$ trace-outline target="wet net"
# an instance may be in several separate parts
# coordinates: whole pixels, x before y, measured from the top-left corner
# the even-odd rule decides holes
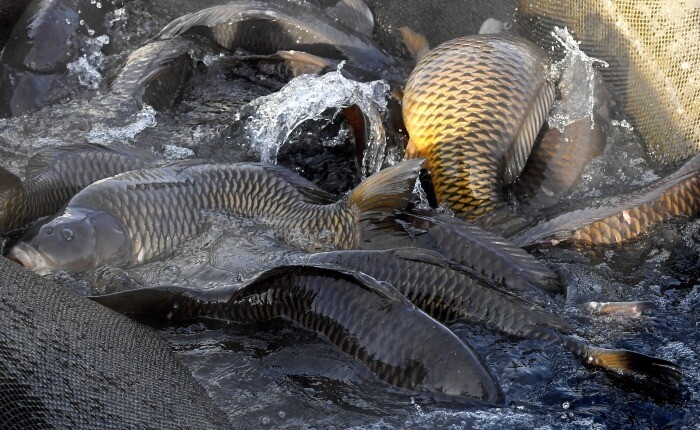
[[[649,156],[662,165],[676,164],[700,151],[700,0],[659,1],[655,0],[517,0],[516,24],[519,32],[548,50],[556,46],[550,34],[554,26],[567,26],[581,44],[581,49],[588,54],[606,61],[610,65],[601,71],[621,102],[633,125],[647,142]]]

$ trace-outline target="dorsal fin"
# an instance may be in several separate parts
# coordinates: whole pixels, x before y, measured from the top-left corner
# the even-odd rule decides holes
[[[335,203],[337,199],[329,193],[321,189],[307,179],[292,171],[282,166],[271,164],[260,164],[261,167],[270,172],[282,178],[288,182],[300,192],[305,200],[310,203],[321,204],[328,204]]]
[[[372,12],[363,0],[341,0],[334,6],[330,7],[325,10],[326,14],[336,19],[347,27],[356,31],[366,36],[371,37],[374,26],[374,20]]]
[[[86,143],[73,144],[42,148],[29,159],[25,172],[27,179],[34,178],[47,170],[59,159],[67,155],[71,155],[88,152],[107,152],[125,155],[143,159],[151,159],[155,160],[155,155],[146,150],[139,148],[115,143],[108,146],[98,144]]]
[[[528,107],[526,114],[519,126],[513,142],[506,151],[505,156],[505,168],[503,174],[503,179],[505,184],[511,184],[517,179],[524,168],[532,148],[552,106],[555,96],[554,85],[546,79]]]
[[[14,190],[21,189],[23,188],[22,180],[11,172],[0,166],[0,196],[10,192],[14,192]]]
[[[493,18],[487,18],[483,23],[480,29],[478,34],[496,34],[504,32],[506,30],[506,26],[504,22],[498,20]]]
[[[431,50],[426,38],[423,34],[414,31],[408,27],[401,27],[400,30],[402,37],[407,48],[417,63]]]

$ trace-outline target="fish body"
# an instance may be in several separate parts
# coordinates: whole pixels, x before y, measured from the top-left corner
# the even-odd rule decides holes
[[[168,109],[180,94],[184,83],[191,75],[194,65],[194,59],[203,55],[206,50],[205,46],[192,40],[180,38],[174,38],[166,40],[150,42],[131,53],[117,76],[110,85],[111,96],[106,103],[114,103],[115,99],[134,103],[136,108],[140,109],[144,103],[158,110]]]
[[[385,251],[340,251],[318,254],[308,257],[314,263],[329,263],[365,273],[378,280],[388,282],[415,305],[438,321],[445,322],[460,318],[483,323],[504,333],[520,337],[534,338],[549,342],[559,342],[568,350],[588,364],[626,374],[639,374],[653,382],[675,387],[679,386],[681,375],[679,366],[671,362],[631,351],[599,348],[573,335],[570,324],[553,312],[521,299],[510,293],[498,290],[494,285],[480,280],[462,266],[452,264],[445,257],[433,252],[408,248]]]
[[[611,118],[610,103],[611,97],[600,74],[589,61],[583,61],[574,56],[569,61],[563,60],[565,69],[557,84],[560,96],[554,103],[550,117],[561,118],[563,123],[546,126],[532,149],[525,168],[515,184],[515,193],[520,201],[526,203],[535,210],[554,205],[562,198],[570,194],[579,182],[584,169],[590,160],[602,154],[606,143],[606,129]]]
[[[514,182],[524,167],[531,148],[554,99],[554,90],[550,79],[549,60],[544,52],[527,40],[504,35],[478,35],[454,39],[443,44],[423,55],[408,79],[403,96],[403,116],[413,147],[428,161],[438,201],[447,203],[453,211],[477,216],[491,211],[503,198],[503,186]]]
[[[510,239],[520,246],[526,246],[545,243],[556,244],[563,241],[583,245],[613,245],[626,242],[639,236],[656,224],[680,216],[696,216],[700,211],[700,154],[690,159],[677,171],[667,177],[622,196],[615,196],[600,200],[593,205],[557,216],[514,235]]]
[[[485,324],[507,334],[522,337],[539,337],[549,340],[551,328],[566,334],[571,331],[570,324],[558,316],[499,288],[493,283],[482,278],[477,274],[463,266],[454,263],[437,252],[415,248],[399,248],[388,250],[360,250],[338,251],[314,254],[308,257],[309,262],[332,264],[362,272],[376,279],[390,283],[405,297],[429,315],[442,322],[449,322],[458,319],[464,319]]]
[[[253,323],[278,318],[286,319],[304,328],[312,330],[342,350],[365,363],[379,378],[396,386],[433,394],[467,398],[493,404],[503,402],[503,395],[498,381],[470,347],[445,327],[412,305],[392,287],[362,274],[331,266],[311,265],[292,265],[271,269],[240,288],[204,291],[167,287],[129,291],[106,296],[92,297],[99,303],[123,313],[161,315],[174,319],[202,317],[244,323]]]
[[[33,155],[28,162],[25,183],[10,172],[0,168],[0,235],[20,228],[44,216],[55,214],[79,191],[98,180],[131,170],[139,169],[156,164],[154,156],[148,152],[137,148],[118,145],[106,146],[85,144],[45,148]]]
[[[121,4],[121,0],[108,0],[101,2],[86,0],[34,0],[25,9],[11,33],[9,39],[0,56],[0,116],[16,116],[43,107],[47,100],[50,91],[60,83],[69,63],[76,60],[83,45],[80,37],[97,37],[107,33],[106,14]]]
[[[19,243],[9,255],[32,270],[44,273],[61,268],[73,271],[81,271],[103,264],[135,264],[156,258],[176,248],[181,242],[203,230],[209,211],[246,216],[277,229],[296,245],[306,249],[344,249],[356,247],[360,244],[359,222],[362,217],[373,212],[388,212],[406,207],[422,160],[400,164],[382,171],[366,180],[344,198],[336,202],[329,195],[301,177],[279,166],[253,163],[225,164],[202,164],[188,163],[162,168],[129,172],[94,183],[72,198],[63,214],[42,227],[37,236],[28,243]]]
[[[164,39],[180,35],[202,35],[228,50],[242,49],[255,54],[273,54],[280,50],[297,50],[324,57],[347,60],[355,65],[362,65],[374,71],[383,71],[393,67],[394,59],[371,40],[373,21],[372,14],[362,0],[342,0],[333,8],[324,11],[304,2],[274,2],[254,0],[244,0],[220,6],[216,6],[177,18],[163,29],[157,37]]]
[[[415,246],[436,251],[453,261],[471,269],[480,275],[513,292],[523,292],[544,291],[555,293],[560,291],[556,274],[543,263],[508,240],[472,224],[453,217],[434,214],[408,213],[399,215],[397,219],[411,236]]]

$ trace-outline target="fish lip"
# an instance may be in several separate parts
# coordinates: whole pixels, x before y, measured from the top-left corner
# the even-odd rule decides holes
[[[48,259],[34,247],[28,243],[20,242],[11,249],[7,256],[7,258],[19,264],[25,268],[41,275],[45,275],[53,271],[49,269],[50,265]]]

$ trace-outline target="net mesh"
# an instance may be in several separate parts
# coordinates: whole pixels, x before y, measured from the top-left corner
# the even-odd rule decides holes
[[[520,32],[546,49],[557,49],[550,33],[554,26],[567,26],[581,44],[581,49],[590,55],[606,61],[610,66],[601,70],[609,84],[613,88],[635,127],[647,142],[649,156],[662,165],[678,164],[700,151],[700,0],[679,0],[669,1],[647,0],[517,0],[516,25]]]

